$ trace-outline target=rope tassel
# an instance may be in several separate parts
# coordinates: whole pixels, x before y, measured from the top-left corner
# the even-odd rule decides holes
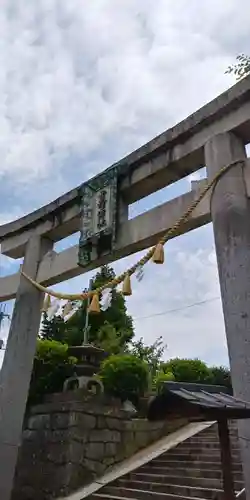
[[[152,261],[157,264],[163,264],[164,262],[164,248],[162,243],[158,243],[155,248],[152,258]]]
[[[124,296],[130,296],[132,295],[131,280],[130,275],[127,273],[125,278],[123,282],[123,285],[122,292]]]
[[[91,314],[99,314],[101,312],[100,307],[99,298],[97,293],[96,292],[93,296],[93,297],[89,306],[88,311]]]

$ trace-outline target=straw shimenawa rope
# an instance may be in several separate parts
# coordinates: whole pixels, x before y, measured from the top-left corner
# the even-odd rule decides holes
[[[76,294],[69,294],[57,292],[51,289],[47,289],[28,276],[28,275],[21,270],[21,273],[36,289],[60,300],[67,300],[71,301],[82,300],[99,296],[106,288],[114,288],[125,280],[128,283],[130,277],[135,273],[137,269],[145,265],[151,259],[156,263],[164,263],[164,252],[163,247],[167,240],[168,240],[181,229],[182,225],[188,220],[190,216],[201,201],[212,187],[214,188],[218,181],[228,169],[238,164],[244,164],[243,160],[237,160],[232,163],[222,168],[204,188],[187,210],[180,218],[175,225],[170,228],[154,247],[153,247],[135,264],[120,275],[115,277],[104,285],[94,290]]]

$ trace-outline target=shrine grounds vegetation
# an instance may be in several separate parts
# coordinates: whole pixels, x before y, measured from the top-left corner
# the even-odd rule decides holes
[[[162,384],[166,381],[201,383],[226,386],[232,391],[230,372],[227,367],[209,367],[202,361],[198,359],[172,359],[167,362],[159,361],[157,366],[151,365],[147,358],[143,359],[134,354],[124,353],[109,356],[103,363],[99,375],[103,382],[105,390],[109,395],[119,398],[123,401],[128,399],[136,405],[140,397],[152,391],[156,392],[160,390]],[[68,345],[52,340],[38,340],[37,352],[35,357],[33,371],[31,380],[28,405],[41,403],[45,395],[62,390],[65,379],[73,375],[76,359],[68,355]]]
[[[147,362],[142,360],[134,355],[128,354],[116,355],[111,356],[103,362],[100,374],[100,377],[104,385],[105,391],[109,394],[124,401],[129,400],[135,405],[138,403],[140,396],[144,395],[148,388],[149,378],[149,368]]]
[[[97,315],[89,315],[88,341],[105,350],[109,357],[103,362],[99,376],[102,378],[105,390],[109,394],[122,400],[129,399],[136,404],[140,396],[149,392],[160,390],[161,384],[165,381],[190,382],[223,385],[231,388],[230,371],[224,367],[209,367],[202,361],[198,359],[182,359],[176,358],[163,362],[163,356],[166,348],[161,337],[157,338],[151,346],[144,345],[143,338],[134,340],[134,330],[132,317],[128,315],[125,300],[120,292],[113,290],[111,307]],[[46,394],[62,391],[65,379],[73,375],[77,359],[69,356],[68,351],[68,346],[82,345],[84,338],[84,330],[86,315],[86,302],[84,302],[66,323],[61,316],[55,316],[50,319],[44,314],[43,322],[37,345],[30,386],[28,405],[40,403]],[[93,288],[99,287],[114,277],[114,270],[108,266],[104,266],[96,275],[93,282]]]
[[[61,392],[63,385],[65,379],[73,375],[75,362],[77,364],[77,359],[68,355],[68,345],[54,340],[43,340],[39,339],[37,343],[37,347],[31,379],[29,392],[28,405],[40,403],[45,395],[55,392]]]
[[[237,56],[236,60],[236,64],[232,65],[227,68],[226,73],[232,74],[233,73],[236,77],[236,81],[240,80],[244,78],[250,74],[250,56],[243,54],[241,54]]]
[[[96,315],[89,315],[89,320],[88,341],[105,350],[111,354],[117,354],[126,348],[126,345],[134,338],[134,330],[132,317],[127,312],[126,301],[122,294],[114,289],[112,292],[112,301],[110,306],[106,311],[102,311]],[[84,333],[87,303],[84,301],[71,318],[66,322],[59,316],[55,316],[50,320],[45,314],[40,336],[42,339],[55,340],[69,345],[78,346],[84,342]],[[92,288],[95,289],[113,279],[115,275],[114,270],[109,266],[103,266],[96,275],[93,281]]]

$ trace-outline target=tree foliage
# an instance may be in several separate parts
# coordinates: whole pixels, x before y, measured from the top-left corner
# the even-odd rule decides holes
[[[231,74],[233,73],[236,77],[236,80],[240,80],[250,74],[250,56],[242,54],[241,54],[236,57],[237,63],[233,65],[231,65],[227,68],[226,73]]]
[[[68,356],[68,346],[81,345],[84,341],[84,333],[87,305],[85,300],[73,316],[66,323],[61,316],[55,316],[50,319],[44,314],[42,326],[37,346],[37,350],[34,362],[29,395],[29,404],[40,402],[44,395],[50,393],[62,390],[64,380],[72,375],[74,370],[74,364],[77,360]],[[106,310],[97,315],[89,315],[89,324],[88,341],[102,348],[109,354],[116,354],[124,352],[128,343],[132,340],[134,334],[132,318],[128,315],[124,297],[116,290],[112,290],[112,305]],[[115,274],[112,268],[104,266],[96,275],[93,281],[93,289],[101,286],[114,277]]]
[[[129,352],[140,359],[146,361],[149,366],[150,371],[153,376],[155,375],[160,366],[161,360],[162,362],[162,357],[167,346],[163,342],[162,337],[157,338],[153,344],[148,346],[144,344],[142,336],[139,340],[132,341],[131,345],[129,347]]]
[[[105,390],[107,393],[113,396],[118,397],[123,401],[128,399],[135,404],[137,404],[139,397],[144,394],[148,387],[148,366],[146,362],[136,356],[129,354],[125,355],[115,355],[111,356],[104,361],[101,369],[100,376],[103,382]]]
[[[50,319],[48,319],[48,317],[47,312],[43,313],[43,318],[41,330],[39,336],[42,340],[53,340],[59,342],[65,342],[65,324],[63,318],[60,316],[54,316]]]
[[[172,372],[175,380],[175,381],[180,382],[191,382],[195,383],[202,382],[200,383],[207,381],[209,376],[209,369],[206,364],[202,361],[198,359],[186,359],[174,358],[163,364],[162,367],[164,372],[167,373]]]
[[[232,385],[230,371],[228,368],[221,366],[218,367],[214,366],[209,368],[209,374],[208,383],[210,383],[214,385],[218,385],[225,386],[230,389],[232,389]]]
[[[74,365],[77,361],[76,358],[69,356],[67,344],[63,344],[54,340],[44,340],[38,339],[36,353],[34,360],[33,368],[30,385],[28,404],[35,404],[41,402],[45,394],[60,392],[63,388],[63,384],[65,379],[73,375],[74,369]]]
[[[153,380],[153,388],[154,390],[159,391],[160,388],[163,383],[166,382],[175,381],[175,378],[172,372],[167,372],[165,373],[164,371],[160,370],[155,376]]]
[[[105,349],[109,352],[114,354],[124,349],[128,342],[132,340],[134,333],[132,317],[128,315],[125,300],[122,294],[114,289],[112,292],[112,302],[109,308],[97,315],[89,315],[89,325],[88,338],[89,342]],[[84,332],[87,308],[87,304],[85,300],[72,317],[65,323],[61,317],[54,317],[50,320],[45,316],[43,322],[41,333],[41,338],[46,339],[55,340],[66,343],[69,345],[81,345],[84,340]],[[95,289],[113,279],[115,275],[114,270],[108,266],[103,266],[94,278],[92,288]],[[110,343],[107,341],[110,336]]]
[[[163,363],[162,359],[165,348],[162,337],[157,338],[150,346],[145,345],[142,338],[133,341],[134,334],[132,317],[128,315],[125,300],[121,293],[116,290],[112,290],[112,302],[109,308],[97,315],[90,315],[88,337],[90,342],[104,349],[110,356],[102,365],[101,374],[106,392],[123,399],[129,399],[135,403],[138,399],[148,388],[159,389],[163,382],[171,380],[179,382],[208,383],[231,387],[230,371],[224,367],[209,367],[202,361],[198,359],[185,359],[175,358]],[[62,390],[64,380],[73,374],[75,359],[68,357],[68,345],[81,345],[84,340],[84,333],[87,305],[85,300],[80,306],[73,316],[65,323],[62,317],[54,316],[50,321],[45,313],[36,354],[30,388],[29,401],[33,403],[39,401],[44,394]],[[115,276],[112,267],[104,266],[96,275],[93,281],[93,289],[100,287]]]
[[[114,326],[107,321],[106,320],[102,326],[101,325],[97,333],[97,335],[95,341],[95,345],[99,346],[100,347],[108,354],[117,354],[121,352],[123,345],[121,342],[121,338],[119,333]]]
[[[198,359],[190,359],[174,358],[162,364],[162,368],[161,369],[165,374],[169,374],[173,375],[173,379],[177,382],[203,383],[215,385],[221,385],[226,387],[231,390],[232,388],[230,371],[228,368],[221,366],[218,367],[214,366],[210,367],[206,365],[206,363]],[[160,378],[164,379],[163,375],[159,375],[159,379]]]

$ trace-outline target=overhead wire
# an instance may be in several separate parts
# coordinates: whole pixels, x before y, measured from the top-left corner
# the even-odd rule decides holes
[[[218,296],[208,299],[207,299],[189,304],[185,306],[180,307],[171,309],[164,311],[157,312],[150,315],[138,317],[135,317],[134,320],[137,321],[147,319],[149,319],[153,317],[162,316],[169,314],[170,314],[191,308],[197,306],[203,305],[207,303],[216,301],[220,299],[220,297]]]

